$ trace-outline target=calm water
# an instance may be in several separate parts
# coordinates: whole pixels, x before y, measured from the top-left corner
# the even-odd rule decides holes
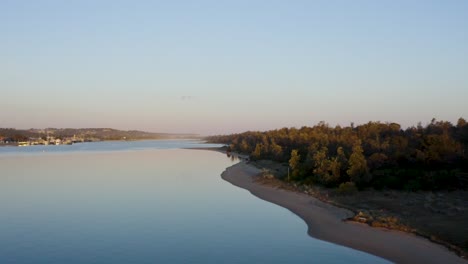
[[[225,168],[236,162],[217,152],[180,149],[189,146],[195,147],[198,143],[187,141],[147,141],[143,142],[106,142],[67,146],[63,149],[48,145],[47,152],[30,147],[13,150],[0,147],[0,263],[346,263],[386,263],[382,259],[357,251],[311,238],[306,234],[307,228],[302,220],[287,210],[259,199],[221,179],[220,174]]]
[[[47,145],[49,146],[42,145],[22,147],[0,147],[0,155],[24,155],[42,153],[58,153],[60,154],[72,152],[110,152],[134,150],[165,149],[185,148],[208,147],[215,147],[222,146],[219,144],[203,144],[199,141],[187,140],[143,140],[141,141],[113,141],[91,142],[79,143],[71,145]]]

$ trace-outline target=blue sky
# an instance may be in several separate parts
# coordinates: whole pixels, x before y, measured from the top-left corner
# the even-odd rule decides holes
[[[312,125],[323,120],[331,125],[367,122],[373,120],[396,122],[406,126],[429,122],[433,117],[454,122],[460,117],[468,117],[468,1],[196,1],[0,1],[0,127],[107,127],[167,132],[190,132],[206,134],[238,132],[246,130],[262,130],[293,126]]]

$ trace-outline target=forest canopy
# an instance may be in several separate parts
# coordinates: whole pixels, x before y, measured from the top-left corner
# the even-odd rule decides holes
[[[404,129],[397,123],[368,122],[364,125],[343,127],[339,126],[331,127],[323,121],[312,127],[292,128],[285,128],[263,132],[256,132],[250,131],[238,134],[213,136],[207,138],[208,142],[228,144],[230,150],[242,153],[249,154],[252,160],[267,159],[287,164],[292,171],[291,180],[302,183],[315,183],[330,187],[335,187],[347,182],[352,182],[360,188],[371,187],[378,189],[387,188],[413,190],[430,190],[466,188],[466,181],[468,177],[468,161],[467,157],[468,143],[468,124],[465,119],[460,118],[456,125],[446,121],[438,121],[434,119],[424,127],[420,124]]]

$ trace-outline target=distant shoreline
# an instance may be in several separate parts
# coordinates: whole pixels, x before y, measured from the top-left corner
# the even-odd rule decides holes
[[[0,144],[0,147],[17,147],[18,145],[16,143],[14,144],[9,143],[5,144],[1,143],[3,144]]]
[[[13,143],[21,146],[38,145],[53,145],[56,143],[62,144],[63,143],[70,145],[70,143],[109,141],[160,140],[165,139],[183,140],[186,139],[201,139],[201,135],[187,133],[183,134],[173,133],[165,133],[149,132],[134,130],[120,130],[109,128],[60,128],[28,129],[0,128],[0,143],[9,144]]]
[[[109,142],[124,142],[145,141],[152,141],[156,140],[161,141],[166,141],[173,140],[180,141],[184,140],[188,141],[193,140],[201,140],[197,138],[158,138],[160,139],[154,138],[156,139],[109,139],[92,141],[76,142],[72,144],[67,144],[69,145],[87,143]],[[20,147],[17,142],[13,143],[0,143],[0,147]],[[52,144],[47,145],[43,144],[35,144],[33,145],[27,145],[28,147],[33,146],[56,146],[58,145]],[[66,144],[58,144],[61,145],[68,145]],[[202,148],[197,148],[200,149]],[[214,147],[213,150],[215,149]]]
[[[468,262],[443,246],[432,242],[424,238],[412,234],[380,228],[370,227],[363,224],[342,221],[353,216],[351,211],[328,204],[308,195],[277,188],[256,182],[255,178],[261,171],[246,162],[241,162],[226,169],[222,174],[223,179],[236,186],[247,190],[259,198],[283,207],[293,212],[305,221],[308,226],[308,234],[313,237],[366,252],[397,263],[468,263]]]

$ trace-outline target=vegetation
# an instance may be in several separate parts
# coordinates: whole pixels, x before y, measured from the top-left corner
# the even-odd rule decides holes
[[[231,150],[243,153],[250,154],[252,160],[266,159],[288,164],[291,171],[290,180],[300,183],[311,183],[320,184],[328,187],[347,186],[349,182],[361,189],[365,187],[400,189],[411,191],[420,190],[433,190],[466,188],[466,180],[468,173],[468,123],[461,117],[455,126],[449,122],[432,120],[429,124],[424,127],[420,124],[403,130],[399,124],[393,123],[370,122],[365,125],[344,127],[339,126],[331,127],[322,121],[313,127],[291,128],[285,128],[264,132],[247,132],[239,134],[226,135],[207,137],[208,142],[228,144]]]
[[[344,182],[346,183],[341,183],[338,188],[338,193],[342,195],[351,195],[357,192],[357,190],[356,185],[352,182]]]
[[[41,138],[45,139],[48,135],[61,139],[75,136],[82,138],[96,140],[132,140],[155,139],[185,138],[195,138],[199,136],[190,134],[177,134],[157,133],[138,131],[135,130],[125,131],[107,128],[84,128],[78,129],[68,128],[60,129],[54,128],[19,130],[11,128],[0,128],[0,138],[9,138],[12,142],[26,141],[31,138]]]

